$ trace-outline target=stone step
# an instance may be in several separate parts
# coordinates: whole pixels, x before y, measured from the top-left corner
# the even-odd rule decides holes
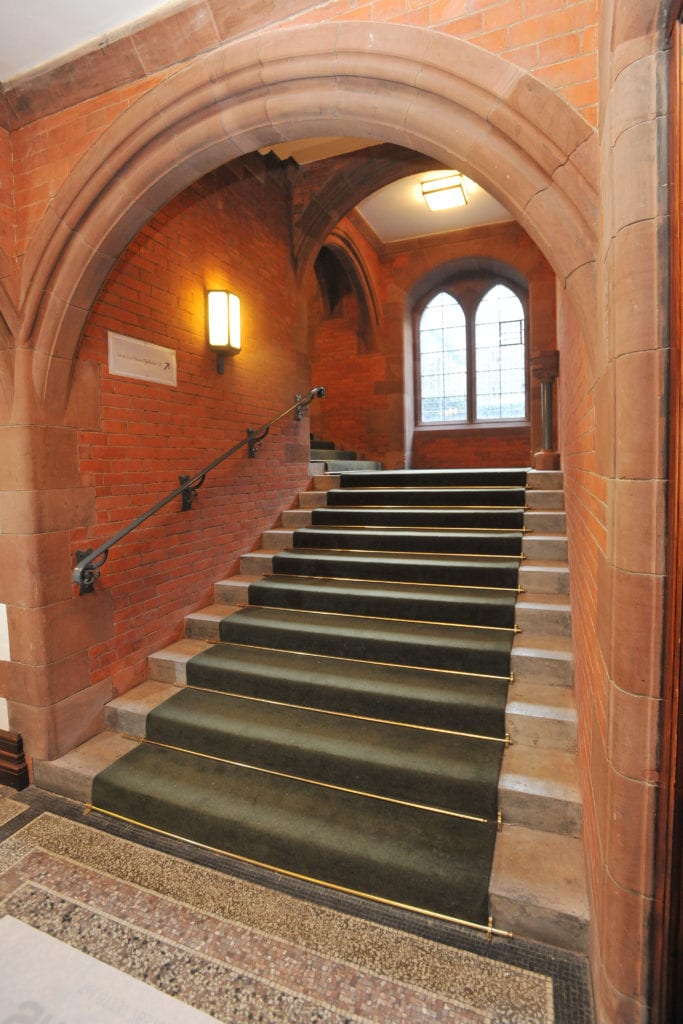
[[[148,659],[148,680],[172,685],[177,687],[186,686],[186,667],[189,660],[196,655],[210,648],[211,644],[207,641],[199,640],[183,639],[172,644],[165,648],[158,651]]]
[[[552,533],[566,535],[566,512],[563,510],[526,510],[524,517],[524,526],[534,534]]]
[[[563,561],[543,561],[531,559],[525,559],[520,563],[519,578],[520,586],[527,592],[533,594],[569,594],[569,568],[567,563]]]
[[[87,804],[91,803],[92,783],[95,775],[136,746],[137,742],[107,729],[54,761],[33,760],[33,779],[36,786],[47,791]]]
[[[277,552],[292,546],[293,542],[293,529],[288,529],[277,528],[264,531],[261,540],[263,550]]]
[[[189,659],[207,649],[211,645],[205,640],[186,637],[155,653],[148,658],[148,677],[153,680],[182,687],[186,682],[186,664]]]
[[[272,573],[273,563],[273,552],[261,550],[249,552],[241,556],[240,561],[240,572],[247,575],[252,574],[259,575],[263,575]]]
[[[343,472],[381,471],[383,467],[381,462],[370,460],[356,460],[330,459],[326,461],[327,470],[332,474],[337,474]]]
[[[311,461],[318,462],[322,461],[326,463],[330,460],[353,461],[357,459],[357,453],[351,450],[319,448],[312,447],[310,451]]]
[[[262,578],[256,574],[237,574],[215,584],[214,591],[214,599],[216,603],[236,605],[242,607],[249,605],[249,585]]]
[[[509,690],[506,712],[506,729],[513,744],[522,744],[531,748],[563,750],[573,754],[577,749],[577,715],[573,690],[565,687],[514,682]]]
[[[584,954],[587,950],[589,918],[582,839],[578,837],[550,833],[505,823],[497,838],[490,889],[491,910],[495,927],[510,931],[518,935],[566,950]]]
[[[326,473],[317,475],[312,478],[312,486],[314,491],[325,492],[331,489],[339,488],[340,484],[340,478],[339,474],[331,473]]]
[[[571,638],[563,636],[549,636],[527,633],[520,633],[514,639],[512,649],[512,669],[516,683],[525,684],[542,684],[556,686],[571,686],[573,682],[573,659]]]
[[[185,628],[187,637],[206,641],[214,643],[219,641],[219,625],[222,619],[238,610],[237,605],[232,605],[216,603],[192,613],[185,618]]]
[[[568,545],[566,535],[562,534],[527,534],[523,536],[522,550],[526,558],[544,561],[567,561],[568,555]]]
[[[311,509],[327,505],[327,496],[326,492],[318,490],[313,490],[299,493],[299,504],[301,509]]]
[[[303,527],[310,526],[312,519],[312,511],[308,509],[299,508],[297,509],[284,510],[281,514],[280,525],[286,529],[297,529]]]
[[[563,473],[559,470],[529,470],[527,473],[527,488],[531,490],[562,490],[563,486]]]
[[[556,636],[569,636],[571,632],[571,612],[568,596],[562,595],[524,592],[519,595],[516,602],[515,615],[516,625],[524,632]]]
[[[571,752],[529,747],[519,744],[514,744],[505,751],[499,782],[499,804],[504,822],[542,831],[574,836],[580,835],[582,830],[582,811],[576,757]]]
[[[147,715],[177,691],[178,686],[149,679],[123,695],[114,699],[105,706],[105,725],[108,730],[140,738],[145,735]]]
[[[563,490],[533,490],[527,489],[526,496],[526,500],[527,508],[531,510],[561,510],[565,509],[564,496]]]

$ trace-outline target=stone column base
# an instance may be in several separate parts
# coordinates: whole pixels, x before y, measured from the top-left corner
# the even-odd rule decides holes
[[[543,449],[533,454],[533,465],[536,470],[558,470],[560,467],[560,456],[558,452],[551,450]]]

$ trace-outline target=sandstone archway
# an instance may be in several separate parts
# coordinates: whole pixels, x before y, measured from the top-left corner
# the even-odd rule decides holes
[[[546,255],[570,295],[588,337],[595,327],[596,191],[594,177],[596,143],[594,130],[546,87],[520,69],[466,42],[430,30],[374,23],[333,24],[276,31],[233,42],[194,60],[192,64],[149,92],[115,122],[76,166],[53,202],[29,248],[23,269],[21,345],[35,348],[34,383],[37,399],[46,407],[62,407],[68,394],[71,365],[87,313],[104,279],[125,245],[161,205],[204,173],[233,158],[278,141],[320,135],[365,135],[401,145],[458,167],[503,201]]]

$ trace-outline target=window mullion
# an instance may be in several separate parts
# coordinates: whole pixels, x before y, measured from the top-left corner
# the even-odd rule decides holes
[[[466,321],[466,341],[467,363],[467,419],[469,423],[474,423],[476,418],[476,360],[474,340],[474,330],[472,310],[471,308],[467,310]]]

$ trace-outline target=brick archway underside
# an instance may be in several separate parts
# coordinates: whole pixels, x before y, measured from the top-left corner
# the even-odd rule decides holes
[[[595,171],[597,144],[594,130],[548,88],[518,68],[470,44],[430,30],[372,23],[332,23],[304,28],[276,30],[234,42],[202,56],[145,95],[110,127],[74,169],[51,205],[29,247],[24,264],[18,345],[33,350],[33,399],[44,414],[62,408],[67,400],[74,357],[89,308],[122,250],[159,207],[205,173],[230,160],[277,141],[321,135],[362,135],[404,146],[461,169],[505,204],[541,248],[569,293],[588,339],[594,329],[597,214]]]

